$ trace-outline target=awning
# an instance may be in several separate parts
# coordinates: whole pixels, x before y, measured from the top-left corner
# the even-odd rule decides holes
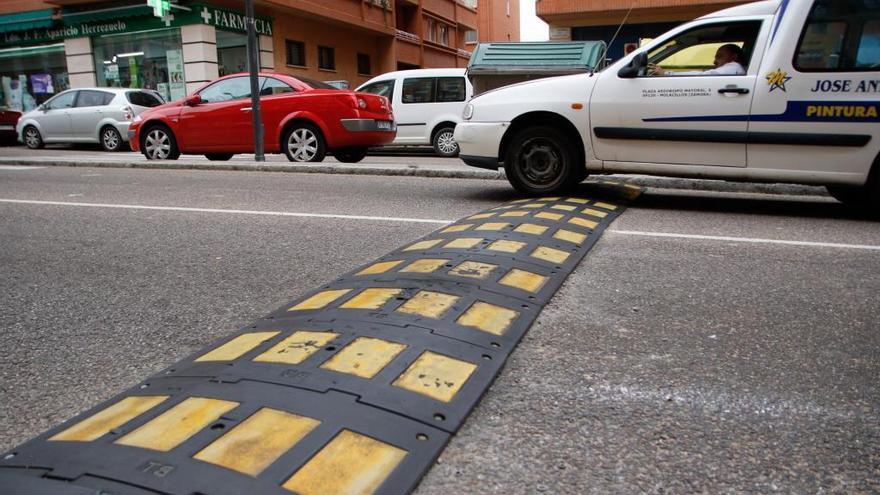
[[[52,22],[53,9],[45,9],[41,10],[15,13],[0,15],[0,33],[15,31],[20,31],[35,28],[51,27]]]
[[[529,42],[507,43],[480,43],[474,51],[468,65],[468,74],[529,74],[541,72],[554,72],[559,73],[582,72],[598,66],[605,46],[603,41],[579,41],[577,42]]]
[[[66,7],[62,9],[62,20],[65,26],[78,25],[83,23],[130,17],[151,16],[153,12],[151,7],[145,4],[130,5],[117,7],[111,7],[99,9],[85,10]]]
[[[64,43],[55,43],[57,44],[25,47],[20,47],[0,49],[0,59],[11,58],[15,58],[33,55],[43,55],[51,53],[64,53],[65,50]]]

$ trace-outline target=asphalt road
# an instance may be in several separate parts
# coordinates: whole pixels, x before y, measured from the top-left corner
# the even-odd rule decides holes
[[[660,191],[649,191],[618,219],[565,284],[514,353],[503,372],[417,490],[420,495],[458,493],[754,492],[880,492],[880,298],[880,223],[856,217],[828,198]],[[0,360],[0,450],[6,450],[259,317],[312,288],[439,227],[434,221],[453,220],[516,197],[503,181],[202,171],[0,167],[0,327],[4,342]]]

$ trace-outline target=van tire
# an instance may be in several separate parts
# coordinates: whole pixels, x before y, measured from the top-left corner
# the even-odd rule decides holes
[[[873,165],[866,182],[863,186],[826,185],[826,188],[831,196],[848,206],[857,209],[874,217],[880,218],[880,156],[878,156]]]
[[[458,143],[456,143],[453,137],[454,133],[454,127],[445,126],[435,132],[432,139],[432,145],[436,154],[443,157],[453,157],[458,156],[460,150]]]
[[[520,130],[510,141],[505,154],[504,165],[507,179],[517,191],[530,195],[541,195],[558,193],[572,188],[586,177],[585,170],[581,171],[583,164],[576,163],[579,156],[566,135],[553,127],[545,126],[535,126]]]

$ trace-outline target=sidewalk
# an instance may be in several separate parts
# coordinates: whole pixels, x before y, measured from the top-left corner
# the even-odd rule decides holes
[[[425,177],[495,180],[505,180],[504,173],[470,167],[457,160],[426,160],[420,156],[412,156],[403,163],[398,160],[402,157],[372,156],[360,164],[345,164],[337,162],[329,157],[324,162],[304,164],[288,162],[284,156],[270,156],[266,162],[258,163],[253,161],[253,155],[237,155],[235,160],[223,162],[210,161],[200,156],[186,157],[172,161],[150,161],[132,153],[67,156],[0,156],[0,165],[131,168],[181,170],[187,169],[198,170],[245,171],[272,172]],[[734,182],[719,180],[674,178],[639,175],[607,175],[602,178],[623,180],[648,188],[788,195],[828,196],[824,187],[789,184]]]

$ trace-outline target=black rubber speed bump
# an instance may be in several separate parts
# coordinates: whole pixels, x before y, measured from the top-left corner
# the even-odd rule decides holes
[[[605,199],[560,197],[512,201],[453,223],[288,304],[258,322],[168,368],[139,385],[8,452],[0,460],[0,485],[3,493],[208,494],[276,493],[300,495],[410,493],[499,373],[505,361],[551,297],[623,208],[622,204]],[[631,200],[640,190],[626,184],[603,184],[597,189]]]

